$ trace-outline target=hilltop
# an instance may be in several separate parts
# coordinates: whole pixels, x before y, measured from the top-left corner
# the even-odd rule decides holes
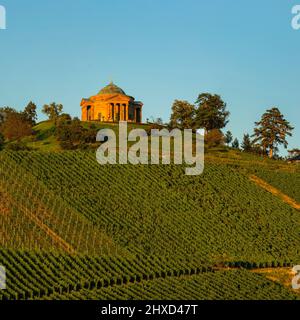
[[[208,148],[206,151],[205,160],[211,162],[230,163],[244,167],[249,167],[257,165],[272,169],[276,169],[276,168],[291,172],[297,171],[299,167],[297,164],[289,164],[284,161],[271,159],[251,153],[243,152],[232,148],[224,147]],[[48,121],[43,121],[37,124],[33,127],[34,134],[30,136],[21,139],[20,141],[30,148],[34,151],[45,152],[56,152],[63,151],[55,134],[55,126],[54,121],[46,120]],[[118,136],[118,123],[111,123],[89,122],[84,121],[79,123],[85,128],[94,126],[96,130],[105,129],[111,129],[115,131]],[[128,123],[128,130],[139,128],[147,130],[150,130],[152,126],[151,123],[147,124],[142,124]],[[8,144],[12,144],[16,142],[8,142]]]

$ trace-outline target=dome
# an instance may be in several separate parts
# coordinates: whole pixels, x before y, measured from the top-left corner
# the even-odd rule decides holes
[[[99,91],[101,92],[97,93],[100,95],[101,94],[119,94],[126,95],[124,91],[119,87],[117,86],[112,82],[111,83]]]

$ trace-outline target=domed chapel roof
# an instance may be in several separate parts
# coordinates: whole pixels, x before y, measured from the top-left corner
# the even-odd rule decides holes
[[[100,95],[103,94],[119,94],[126,95],[126,94],[121,88],[117,86],[112,82],[106,86],[102,89],[100,90],[98,94]]]

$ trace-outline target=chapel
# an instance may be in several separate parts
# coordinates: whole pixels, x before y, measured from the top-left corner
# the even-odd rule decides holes
[[[99,93],[89,98],[83,98],[81,102],[82,121],[116,122],[123,121],[138,123],[142,123],[142,111],[143,103],[139,101],[136,101],[134,97],[128,95],[119,87],[112,82],[99,91]]]

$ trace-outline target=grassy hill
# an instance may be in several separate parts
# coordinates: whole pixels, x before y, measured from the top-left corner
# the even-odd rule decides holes
[[[214,150],[207,153],[204,175],[190,177],[184,174],[184,167],[172,165],[149,166],[115,165],[100,166],[96,161],[95,153],[90,151],[61,151],[53,133],[53,124],[45,121],[36,127],[37,134],[26,141],[37,150],[30,152],[0,152],[0,232],[0,264],[7,268],[7,290],[0,290],[0,298],[5,299],[238,299],[296,299],[297,295],[282,284],[290,283],[290,268],[300,262],[300,212],[279,197],[255,184],[249,177],[254,174],[299,202],[299,167],[231,150]],[[274,281],[277,272],[285,274],[285,280]],[[270,269],[274,275],[271,281],[266,272]]]
[[[34,134],[24,138],[20,141],[30,148],[35,151],[48,152],[54,152],[63,151],[55,134],[55,126],[53,121],[43,121],[34,126],[33,129]],[[106,128],[111,129],[115,131],[118,138],[117,124],[113,123],[86,122],[81,122],[81,125],[86,128],[92,125],[95,126],[98,130]],[[148,129],[151,125],[143,124],[136,124],[132,123],[132,124],[128,123],[128,131],[135,128],[139,128]],[[8,144],[14,143],[16,142],[8,142]]]

